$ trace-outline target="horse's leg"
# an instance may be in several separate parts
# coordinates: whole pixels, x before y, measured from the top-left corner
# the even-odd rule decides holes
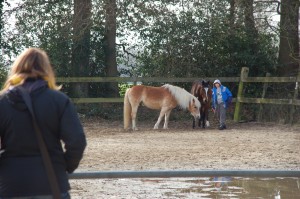
[[[165,122],[163,127],[164,129],[168,129],[168,123],[171,111],[172,110],[170,110],[166,112],[165,115]]]
[[[162,108],[160,114],[156,123],[154,126],[154,129],[158,129],[160,123],[165,115],[165,114],[167,110],[164,108]]]
[[[200,109],[200,118],[198,120],[198,127],[202,126],[201,125],[202,111],[202,109]]]
[[[193,121],[192,126],[193,130],[195,128],[195,124],[196,122],[194,117],[193,116]]]
[[[201,114],[202,128],[205,128],[205,111],[203,110]]]
[[[138,130],[138,128],[136,126],[136,118],[138,107],[138,105],[134,105],[133,107],[132,105],[131,119],[132,117],[132,129],[134,130]]]
[[[201,121],[203,121],[203,115],[204,117],[203,108],[202,106],[200,109],[200,117],[198,123],[198,127],[201,127]]]
[[[206,122],[206,127],[210,127],[210,124],[208,118],[208,111],[209,107],[208,106],[205,110]]]

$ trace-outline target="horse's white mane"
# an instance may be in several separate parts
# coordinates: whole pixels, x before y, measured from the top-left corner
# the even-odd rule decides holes
[[[189,103],[190,103],[192,99],[195,99],[195,102],[196,106],[200,107],[200,103],[195,96],[194,96],[183,88],[178,87],[173,85],[167,84],[166,84],[161,87],[164,87],[166,89],[168,89],[175,98],[177,100],[178,104],[181,108],[186,109],[189,107]]]

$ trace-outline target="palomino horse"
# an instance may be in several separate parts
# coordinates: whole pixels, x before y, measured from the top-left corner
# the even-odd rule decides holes
[[[136,116],[138,108],[141,102],[147,107],[151,109],[161,109],[160,114],[156,123],[153,128],[157,130],[161,121],[165,116],[165,120],[163,128],[166,129],[168,128],[168,123],[170,114],[172,110],[178,105],[184,109],[188,109],[195,118],[200,118],[200,114],[199,110],[201,105],[198,99],[182,88],[172,85],[166,84],[160,87],[156,87],[141,85],[134,86],[126,91],[124,99],[124,129],[128,129],[131,121],[133,130],[137,130],[136,123]]]
[[[197,97],[201,104],[200,113],[200,117],[198,125],[200,128],[201,124],[201,120],[202,122],[202,128],[205,128],[205,124],[208,128],[209,127],[208,114],[208,110],[210,109],[212,97],[212,90],[209,85],[209,81],[202,80],[202,82],[198,81],[195,81],[192,86],[191,93],[195,96]],[[193,121],[193,128],[195,128],[195,118]]]

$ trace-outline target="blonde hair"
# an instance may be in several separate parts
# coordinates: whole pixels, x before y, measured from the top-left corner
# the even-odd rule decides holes
[[[46,80],[50,89],[59,90],[61,86],[56,85],[56,81],[54,73],[47,54],[45,51],[37,48],[28,48],[16,59],[11,68],[10,74],[9,74],[1,92],[1,93],[9,89],[10,86],[17,86],[23,84],[27,78],[40,78]]]

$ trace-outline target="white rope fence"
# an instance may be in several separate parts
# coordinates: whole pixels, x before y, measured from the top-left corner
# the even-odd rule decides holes
[[[77,172],[69,175],[69,179],[89,179],[112,178],[161,178],[182,177],[211,177],[220,176],[243,177],[300,177],[300,170],[162,170],[154,171],[156,170],[151,170],[147,171],[106,171],[84,172]]]

